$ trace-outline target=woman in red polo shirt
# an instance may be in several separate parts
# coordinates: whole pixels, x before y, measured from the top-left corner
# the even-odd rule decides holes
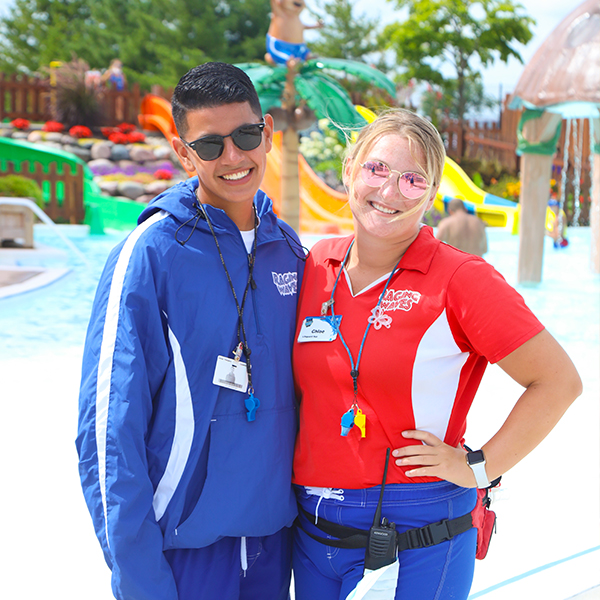
[[[442,176],[445,152],[441,137],[430,123],[410,111],[395,110],[383,114],[362,130],[346,161],[344,172],[355,229],[353,236],[323,240],[314,246],[307,261],[299,303],[299,316],[294,353],[295,380],[300,400],[300,427],[294,462],[294,478],[301,515],[295,541],[294,568],[297,600],[345,600],[363,576],[365,548],[348,549],[346,542],[337,543],[348,531],[331,529],[331,523],[365,531],[371,528],[381,492],[387,448],[392,450],[381,507],[382,514],[400,533],[469,514],[476,504],[476,487],[483,488],[517,463],[544,438],[581,391],[581,381],[569,357],[526,306],[520,295],[484,260],[439,242],[421,221],[425,212],[431,208]],[[476,548],[476,530],[470,528],[458,534],[411,543],[387,574],[389,591],[385,597],[405,600],[466,599],[471,586]],[[488,362],[496,363],[526,389],[508,419],[482,449],[467,453],[463,445],[466,417]]]

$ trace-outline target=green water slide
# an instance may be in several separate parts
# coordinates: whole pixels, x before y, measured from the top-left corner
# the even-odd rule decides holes
[[[131,230],[136,226],[138,217],[145,207],[145,205],[126,199],[102,195],[100,188],[94,181],[94,176],[86,162],[75,155],[60,149],[9,138],[0,138],[0,175],[8,173],[8,162],[13,163],[15,172],[24,174],[29,171],[33,171],[34,163],[39,163],[42,167],[44,173],[48,173],[51,164],[55,163],[57,172],[64,173],[67,168],[72,176],[76,174],[77,166],[81,165],[83,169],[83,199],[85,210],[85,223],[89,224],[93,232],[100,233],[105,228],[121,230]],[[48,187],[42,183],[42,191],[47,202],[49,196]]]

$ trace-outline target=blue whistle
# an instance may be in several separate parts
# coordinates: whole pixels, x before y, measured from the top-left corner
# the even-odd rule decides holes
[[[353,409],[351,409],[342,415],[341,420],[341,436],[347,436],[350,430],[354,425],[354,413]]]
[[[260,400],[252,394],[245,399],[245,406],[247,410],[247,420],[250,422],[254,421],[256,416],[256,412],[260,405]]]

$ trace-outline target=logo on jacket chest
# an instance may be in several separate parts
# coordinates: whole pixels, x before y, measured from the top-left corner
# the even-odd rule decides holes
[[[280,295],[285,296],[297,294],[297,272],[280,273],[272,272],[273,281]]]
[[[368,322],[373,324],[375,329],[379,329],[383,326],[390,329],[392,321],[392,317],[385,313],[387,313],[398,310],[406,311],[410,311],[414,304],[418,304],[421,297],[421,293],[410,290],[395,290],[390,288],[386,292],[379,306],[372,309],[372,315],[368,317]]]

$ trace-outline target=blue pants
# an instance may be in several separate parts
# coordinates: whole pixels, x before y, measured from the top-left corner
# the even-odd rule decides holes
[[[246,538],[248,567],[245,573],[241,570],[241,538],[224,538],[207,547],[201,548],[167,550],[164,554],[172,569],[176,582],[179,600],[287,600],[289,596],[291,573],[291,560],[292,532],[291,528],[285,528],[272,536]]]
[[[432,547],[402,551],[399,556],[400,565],[395,600],[465,600],[468,596],[473,577],[476,546],[476,529],[471,530]],[[338,549],[315,541],[298,527],[294,539],[293,563],[296,600],[344,600],[363,576],[365,550]],[[388,484],[385,489],[381,515],[395,523],[398,531],[424,526],[448,518],[454,518],[469,513],[475,506],[477,490],[458,487],[448,481],[422,484]],[[367,489],[342,491],[343,500],[322,498],[318,510],[319,517],[339,524],[367,530],[372,526],[381,486]],[[303,486],[295,486],[299,504],[308,512],[314,515],[319,497],[308,495]],[[301,516],[303,528],[320,537],[329,537]]]

